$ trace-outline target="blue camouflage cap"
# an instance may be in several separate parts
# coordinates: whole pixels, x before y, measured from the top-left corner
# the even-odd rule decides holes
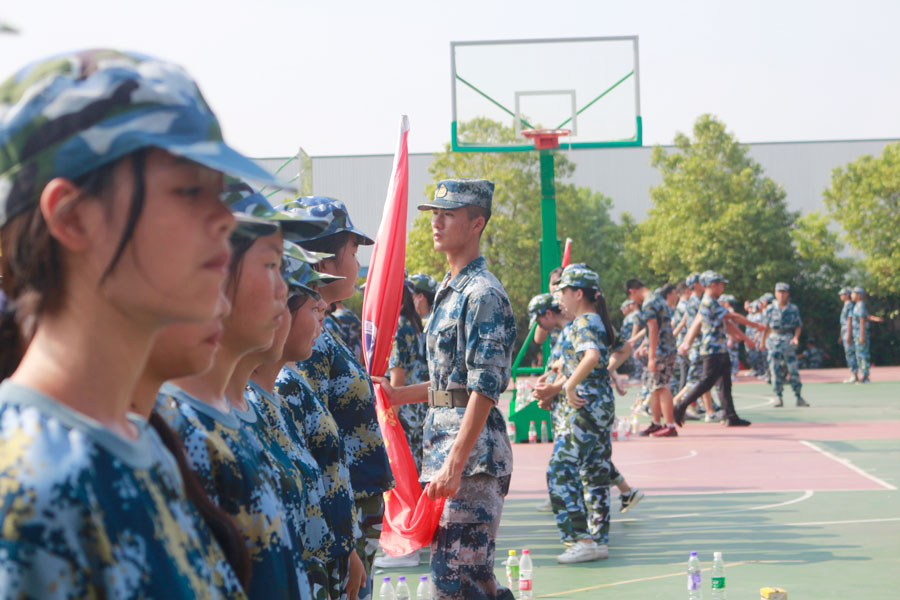
[[[723,277],[722,275],[717,272],[710,270],[708,270],[703,272],[700,276],[700,281],[703,286],[707,287],[713,283],[720,281],[724,283],[728,283],[728,280]]]
[[[850,295],[852,290],[848,287],[843,287],[839,290],[838,294],[841,295]]]
[[[764,294],[759,298],[759,301],[770,303],[775,300],[775,297],[773,293],[769,292],[768,292]]]
[[[320,285],[324,285],[333,281],[345,278],[317,271],[310,266],[332,255],[324,253],[311,252],[306,250],[290,241],[284,241],[284,251],[282,257],[282,275],[290,291],[302,293],[318,299],[319,295],[315,288]]]
[[[724,302],[728,304],[733,306],[736,302],[736,299],[734,295],[728,294],[724,294],[719,297],[719,302]]]
[[[453,210],[468,205],[478,206],[487,210],[491,211],[494,183],[484,179],[450,179],[437,182],[433,201],[418,204],[418,210],[442,209]]]
[[[99,49],[60,55],[30,64],[0,85],[0,227],[37,204],[45,184],[55,177],[75,179],[140,149],[155,147],[221,172],[261,183],[284,188],[271,174],[224,143],[219,123],[196,84],[181,67],[141,54]]]
[[[567,287],[583,289],[591,289],[602,293],[599,283],[599,275],[595,272],[585,267],[581,264],[567,266],[563,271],[560,278],[557,289],[561,290]]]
[[[785,291],[789,292],[790,291],[790,287],[788,283],[784,282],[777,282],[775,285],[775,291]]]
[[[263,232],[256,235],[265,235],[273,233],[280,227],[286,240],[298,242],[306,240],[323,232],[329,226],[329,220],[315,216],[307,209],[298,209],[290,212],[276,210],[272,207],[267,198],[248,183],[238,178],[225,176],[225,187],[222,198],[239,220],[239,228],[252,234],[259,230]]]
[[[856,286],[858,287],[854,287],[852,291],[858,294],[864,294],[866,293],[865,288],[861,286]]]
[[[346,231],[354,233],[357,237],[361,245],[374,245],[374,240],[355,227],[350,219],[348,210],[342,201],[324,196],[303,196],[279,206],[278,209],[293,214],[308,214],[315,218],[323,219],[327,222],[327,226],[321,233],[307,238],[302,241],[308,241],[320,239]]]
[[[634,301],[630,299],[626,299],[620,306],[620,310],[623,311],[630,305],[637,305]]]
[[[529,316],[533,319],[538,318],[549,310],[557,306],[551,294],[547,293],[543,293],[533,297],[530,301],[527,308]]]
[[[700,281],[700,273],[696,272],[691,274],[686,278],[685,283],[688,287],[691,287]]]
[[[413,292],[436,293],[438,285],[435,279],[430,275],[423,273],[416,273],[409,276],[408,279],[412,286]]]

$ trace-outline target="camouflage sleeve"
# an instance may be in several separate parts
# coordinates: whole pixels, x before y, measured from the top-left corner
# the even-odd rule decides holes
[[[411,326],[407,327],[408,322],[402,318],[398,325],[397,331],[394,337],[393,343],[388,365],[388,370],[392,369],[396,367],[408,368],[412,361],[411,350],[408,343],[410,335],[414,336],[414,332],[410,332]]]
[[[330,378],[331,361],[325,340],[326,336],[321,334],[314,343],[312,355],[304,361],[298,363],[298,369],[315,394],[322,398],[327,398]]]
[[[583,316],[576,319],[574,324],[575,330],[573,344],[576,353],[576,357],[580,360],[584,353],[591,349],[599,351],[606,346],[600,339],[600,332],[592,325],[588,319]]]
[[[3,591],[3,598],[62,598],[97,597],[103,594],[103,590],[95,589],[85,581],[85,569],[79,566],[69,559],[42,547],[19,540],[15,541],[5,539],[0,542],[0,553],[4,557],[0,564],[0,587]],[[73,536],[77,537],[77,532],[72,531]]]
[[[511,353],[516,334],[515,322],[509,302],[495,290],[489,289],[484,293],[470,298],[465,320],[466,339],[465,358],[467,374],[467,388],[480,393],[490,398],[496,403],[509,383]]]
[[[323,328],[331,334],[334,338],[339,339],[344,339],[344,335],[340,323],[332,316],[328,314],[323,321]]]

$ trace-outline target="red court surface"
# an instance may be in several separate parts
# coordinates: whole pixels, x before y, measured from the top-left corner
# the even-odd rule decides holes
[[[716,424],[688,423],[677,438],[655,439],[639,438],[613,443],[613,461],[630,485],[648,493],[681,494],[809,490],[820,491],[882,490],[895,488],[830,453],[815,442],[868,439],[895,439],[900,428],[900,421],[858,421],[843,423],[759,423],[747,428],[726,428]],[[514,444],[515,467],[508,498],[513,499],[546,498],[545,472],[553,444]]]

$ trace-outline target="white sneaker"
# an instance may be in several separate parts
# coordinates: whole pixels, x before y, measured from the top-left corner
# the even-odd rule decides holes
[[[397,557],[386,555],[376,557],[373,563],[375,567],[382,568],[391,568],[414,567],[419,566],[420,563],[418,551],[414,551],[406,555],[396,556]]]
[[[608,545],[599,545],[593,540],[586,541],[582,540],[566,549],[563,553],[557,556],[557,562],[564,564],[568,564],[593,561],[608,558]]]
[[[537,504],[535,509],[539,512],[552,512],[551,500],[549,498],[544,501]]]
[[[705,422],[708,423],[720,422],[721,421],[721,417],[719,413],[717,412],[713,412],[715,413],[707,414],[705,417]]]
[[[858,380],[856,376],[852,376],[842,381],[842,383],[848,384],[852,384],[857,382]]]

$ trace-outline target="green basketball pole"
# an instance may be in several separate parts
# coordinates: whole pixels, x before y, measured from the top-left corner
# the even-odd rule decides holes
[[[541,291],[545,293],[549,292],[549,278],[550,272],[561,264],[559,241],[557,237],[557,217],[555,193],[555,168],[554,151],[550,149],[540,149],[541,206],[541,215],[542,231],[540,260],[541,268]],[[542,346],[543,364],[546,368],[550,353],[549,342],[545,340]]]

